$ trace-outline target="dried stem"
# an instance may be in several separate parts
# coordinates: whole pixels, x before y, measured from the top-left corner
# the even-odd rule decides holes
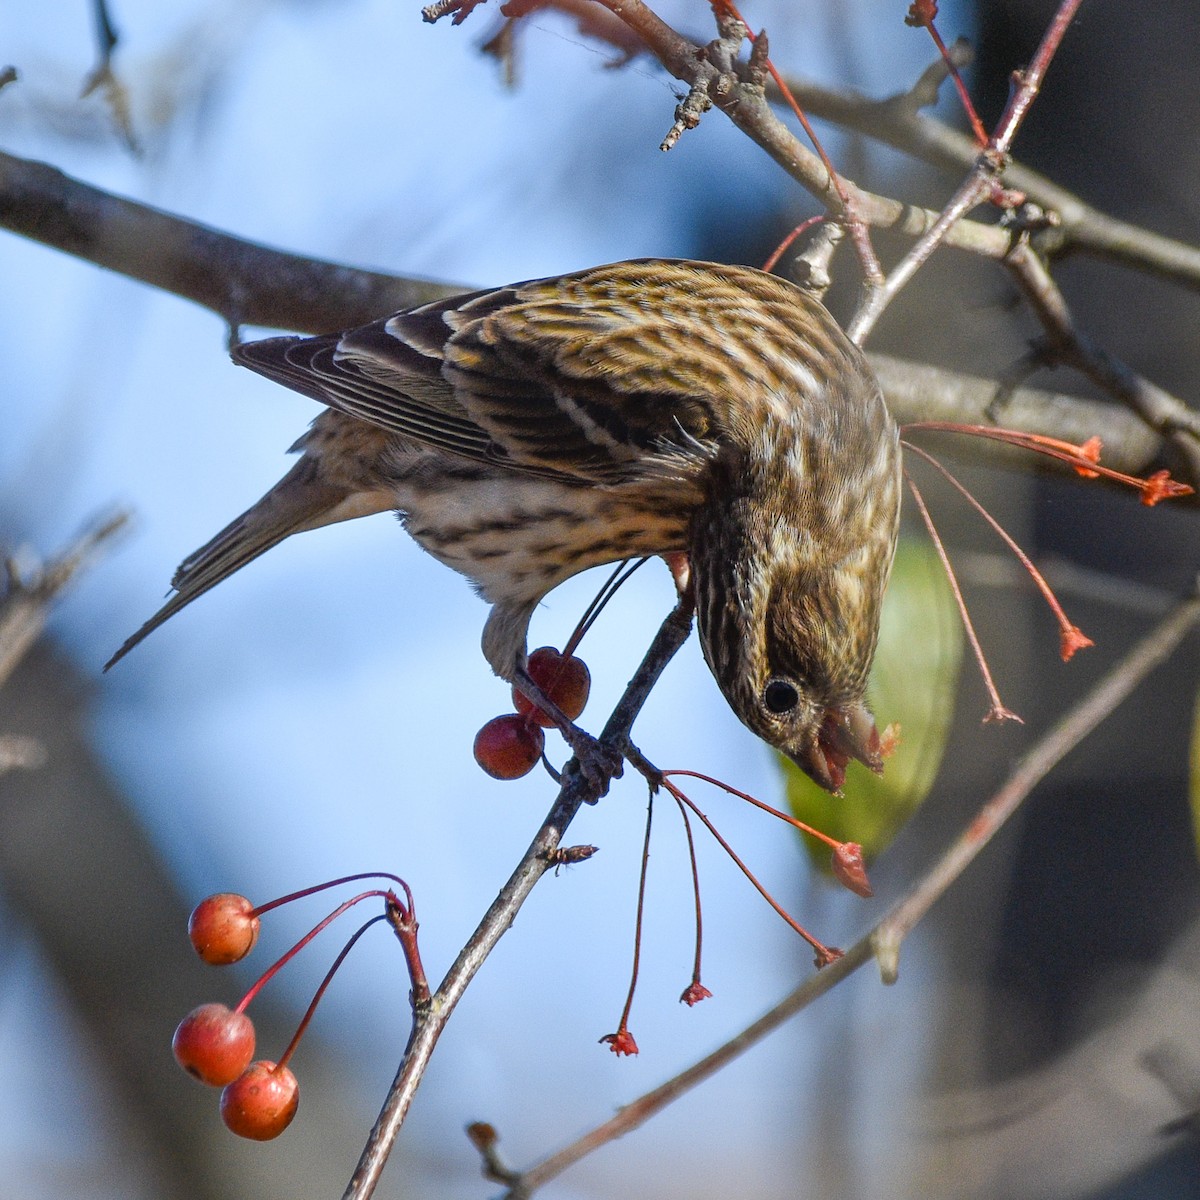
[[[800,985],[756,1021],[712,1053],[658,1087],[620,1108],[618,1113],[561,1150],[522,1172],[503,1200],[523,1200],[592,1151],[628,1133],[728,1064],[873,958],[877,958],[885,982],[895,981],[900,944],[911,930],[962,873],[1050,770],[1116,709],[1156,666],[1165,661],[1200,619],[1200,595],[1195,594],[1177,604],[1151,633],[1135,646],[1062,720],[1050,729],[1020,760],[1007,781],[985,804],[926,877],[873,928],[838,959]]]

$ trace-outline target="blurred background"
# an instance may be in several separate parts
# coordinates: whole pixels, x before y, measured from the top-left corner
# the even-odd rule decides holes
[[[426,967],[436,982],[520,856],[555,794],[541,773],[504,785],[482,776],[469,751],[476,729],[510,702],[477,651],[485,606],[382,516],[291,539],[172,621],[105,677],[100,665],[157,606],[177,563],[276,482],[314,406],[229,364],[224,326],[209,312],[8,234],[0,234],[0,544],[23,563],[61,548],[99,513],[130,507],[133,527],[56,610],[47,635],[0,693],[0,731],[39,737],[47,764],[0,776],[0,1176],[6,1198],[338,1196],[392,1077],[408,1031],[407,976],[388,933],[368,935],[337,977],[297,1058],[301,1114],[278,1142],[249,1146],[224,1132],[213,1094],[184,1078],[169,1056],[173,1025],[201,1001],[234,1003],[256,974],[327,910],[318,898],[271,915],[252,962],[219,974],[197,964],[185,938],[186,912],[205,893],[235,889],[258,901],[351,871],[393,870],[415,890]],[[1186,786],[1197,663],[1196,639],[1078,750],[906,945],[896,988],[867,969],[720,1076],[546,1188],[547,1197],[1200,1197],[1197,877]],[[392,0],[112,0],[118,77],[128,90],[134,154],[101,96],[78,97],[99,52],[89,3],[10,0],[0,12],[0,65],[16,65],[21,81],[0,91],[0,148],[210,226],[308,255],[468,285],[496,284],[644,254],[759,262],[812,204],[717,112],[664,156],[657,147],[672,122],[676,87],[644,57],[618,70],[564,18],[537,15],[518,36],[516,87],[480,48],[499,18],[486,6],[458,30]],[[569,840],[599,845],[597,858],[544,881],[463,1001],[442,1042],[379,1194],[457,1198],[494,1194],[461,1128],[488,1119],[518,1166],[560,1145],[734,1033],[811,971],[811,957],[712,845],[701,842],[709,1000],[691,1011],[676,1003],[691,969],[690,887],[683,834],[667,808],[656,819],[640,987],[630,1022],[642,1054],[620,1062],[596,1041],[616,1027],[626,987],[646,793],[629,778],[573,825]],[[942,497],[935,505],[1005,696],[1027,725],[980,729],[984,696],[974,674],[923,682],[955,713],[942,770],[926,806],[872,869],[877,898],[867,903],[828,887],[791,833],[717,793],[694,795],[779,897],[827,942],[847,945],[885,911],[1003,777],[1006,766],[1188,587],[1200,560],[1194,509],[1145,510],[1125,494],[966,465],[972,486],[1031,552],[1095,573],[1065,575],[1064,601],[1099,646],[1062,667],[1054,627],[1027,586],[999,567],[985,531]],[[1100,208],[1194,244],[1199,13],[1189,0],[1093,1],[1068,37],[1017,153]],[[1009,371],[1036,332],[1000,271],[943,252],[889,312],[872,347],[986,375]],[[906,90],[934,55],[897,4],[761,0],[745,11],[785,70],[882,96]],[[1069,261],[1057,273],[1088,332],[1165,388],[1195,397],[1197,297],[1098,262]],[[692,642],[669,668],[634,733],[658,765],[700,769],[777,803],[784,790],[775,762],[725,708]],[[594,687],[585,722],[601,723],[673,598],[667,573],[653,563],[633,577],[583,644]],[[978,44],[972,82],[987,121],[1003,104],[1009,71],[1028,59],[1052,6],[1013,1],[943,7],[941,31]],[[261,1054],[277,1056],[341,942],[328,932],[255,1002]],[[935,206],[955,183],[862,141],[827,131],[832,156],[864,185]],[[555,591],[535,620],[532,644],[562,644],[602,577],[591,574]],[[658,10],[683,31],[709,37],[706,5],[666,0]],[[934,637],[917,611],[899,641]],[[1065,371],[1034,382],[1084,392]]]

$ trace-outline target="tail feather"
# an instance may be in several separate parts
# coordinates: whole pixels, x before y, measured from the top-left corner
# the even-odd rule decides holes
[[[103,667],[106,672],[150,633],[195,599],[292,534],[341,519],[336,511],[349,497],[348,490],[323,482],[318,478],[316,461],[307,457],[301,459],[271,491],[203,546],[185,559],[171,580],[175,595],[131,636]],[[359,515],[360,510],[345,515]]]

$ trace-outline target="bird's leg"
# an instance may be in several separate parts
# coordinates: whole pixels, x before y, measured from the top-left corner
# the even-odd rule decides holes
[[[584,778],[599,791],[599,796],[606,795],[611,779],[621,777],[623,770],[623,759],[619,751],[606,745],[573,723],[545,693],[522,666],[516,669],[513,679],[515,685],[527,699],[548,716],[563,736],[574,755]]]

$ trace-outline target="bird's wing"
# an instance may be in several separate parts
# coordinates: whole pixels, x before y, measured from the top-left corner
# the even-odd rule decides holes
[[[434,302],[337,336],[305,339],[277,338],[236,347],[235,360],[340,411],[439,449],[532,472],[602,482],[623,477],[647,459],[709,445],[731,418],[738,397],[753,381],[774,392],[785,390],[770,365],[769,347],[796,342],[799,322],[813,319],[805,294],[783,282],[743,268],[646,259]]]
[[[321,403],[387,430],[438,448],[476,458],[486,457],[494,450],[491,438],[465,414],[440,374],[441,359],[428,357],[394,341],[385,334],[382,321],[347,334],[307,338],[278,337],[240,344],[231,351],[234,361]],[[399,361],[388,369],[380,369],[365,348],[378,341]],[[352,338],[363,348],[356,354],[344,355],[341,346]]]

